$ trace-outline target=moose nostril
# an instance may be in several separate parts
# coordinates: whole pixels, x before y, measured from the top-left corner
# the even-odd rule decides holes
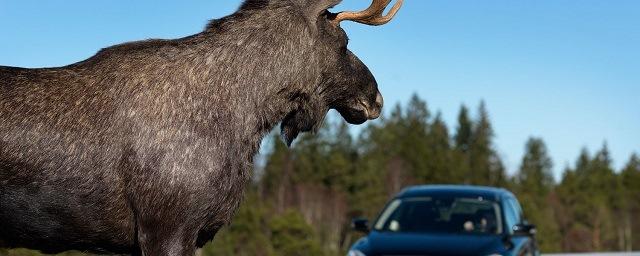
[[[384,102],[382,95],[378,92],[376,96],[376,99],[374,105],[369,107],[366,103],[365,106],[367,106],[368,114],[368,119],[372,120],[376,119],[381,115],[382,109]]]
[[[380,108],[380,109],[382,108],[384,104],[384,100],[381,94],[381,93],[378,92],[377,94],[376,101],[376,107]]]

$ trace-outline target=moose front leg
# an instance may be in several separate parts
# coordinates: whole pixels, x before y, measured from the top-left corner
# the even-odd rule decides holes
[[[204,221],[192,206],[199,203],[190,204],[189,199],[191,194],[185,190],[177,190],[176,187],[165,186],[164,188],[154,188],[147,190],[153,192],[139,193],[134,208],[137,243],[141,255],[146,256],[193,256],[195,253],[198,233]]]
[[[141,221],[138,230],[138,241],[139,247],[143,256],[191,256],[195,255],[196,247],[196,240],[197,234],[193,232],[187,227],[183,225],[166,225],[169,223],[155,222],[147,222]]]

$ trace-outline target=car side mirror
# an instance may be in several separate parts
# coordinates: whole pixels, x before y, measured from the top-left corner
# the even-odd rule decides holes
[[[521,223],[523,224],[518,224],[513,227],[513,234],[516,236],[535,236],[536,232],[536,226],[532,224],[525,224]]]
[[[368,219],[362,218],[357,218],[352,220],[352,229],[359,232],[368,233],[370,232]]]

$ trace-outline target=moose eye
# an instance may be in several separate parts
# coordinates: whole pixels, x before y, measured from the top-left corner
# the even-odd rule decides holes
[[[346,49],[349,43],[349,38],[345,32],[343,31],[341,31],[341,32],[338,38],[339,38],[339,43],[340,47]]]

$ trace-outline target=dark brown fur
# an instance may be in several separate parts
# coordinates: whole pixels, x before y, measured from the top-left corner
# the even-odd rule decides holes
[[[220,228],[229,223],[242,198],[242,191],[249,178],[252,160],[264,135],[281,122],[284,140],[291,143],[299,133],[312,130],[319,125],[329,109],[337,109],[347,121],[358,124],[378,116],[382,105],[376,82],[367,68],[346,48],[347,38],[341,28],[330,25],[325,10],[340,1],[336,0],[249,0],[233,15],[211,22],[202,33],[176,40],[150,40],[119,45],[104,49],[85,61],[59,68],[31,69],[0,67],[0,246],[36,248],[50,253],[73,249],[151,255],[192,255],[195,249],[211,239]]]

